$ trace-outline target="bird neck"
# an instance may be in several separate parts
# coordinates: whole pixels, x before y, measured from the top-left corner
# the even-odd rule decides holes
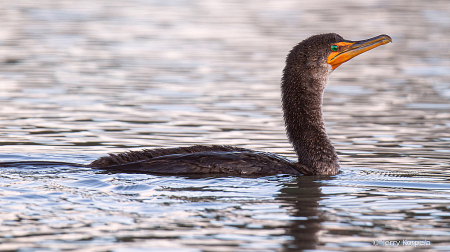
[[[322,102],[323,92],[327,82],[331,69],[319,68],[302,68],[285,66],[281,87],[282,91],[282,103],[287,134],[289,139],[295,150],[298,156],[298,164],[302,166],[306,169],[313,175],[323,174],[328,175],[337,174],[339,167],[337,154],[327,135],[323,119],[322,106]]]

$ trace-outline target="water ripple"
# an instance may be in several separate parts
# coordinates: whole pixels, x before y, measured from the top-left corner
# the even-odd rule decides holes
[[[315,177],[272,176],[257,178],[164,176],[140,174],[107,173],[82,167],[24,165],[0,169],[0,251],[7,251],[245,251],[340,251],[417,250],[450,251],[449,215],[450,71],[448,43],[448,5],[446,1],[361,1],[347,2],[259,1],[255,4],[244,1],[99,1],[41,0],[38,5],[32,1],[0,1],[2,30],[0,34],[0,162],[53,161],[86,164],[106,153],[134,149],[185,146],[196,144],[230,144],[279,154],[295,159],[294,153],[286,137],[280,102],[279,84],[286,54],[300,40],[313,34],[330,32],[330,27],[348,39],[360,39],[383,33],[392,35],[394,42],[374,53],[364,54],[339,67],[331,76],[323,98],[327,131],[340,156],[342,172],[335,176]],[[416,248],[404,246],[398,248],[374,247],[374,240],[431,240],[431,246]]]

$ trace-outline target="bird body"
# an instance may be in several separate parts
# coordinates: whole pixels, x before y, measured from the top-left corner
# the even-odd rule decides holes
[[[217,174],[240,175],[255,175],[284,174],[301,175],[308,172],[301,167],[297,167],[297,163],[289,160],[279,155],[267,152],[259,152],[248,149],[231,146],[221,145],[212,145],[208,146],[200,145],[195,146],[171,148],[151,149],[146,149],[138,151],[131,151],[100,158],[92,163],[91,166],[95,167],[111,169],[117,172],[131,172],[161,174]]]
[[[364,52],[393,41],[389,36],[383,35],[360,41],[349,41],[334,33],[328,33],[309,37],[294,47],[287,56],[281,84],[282,104],[287,135],[298,157],[298,161],[294,162],[273,153],[261,152],[230,146],[204,146],[200,145],[187,147],[133,151],[101,157],[90,164],[91,167],[120,172],[135,172],[159,174],[215,174],[238,175],[267,175],[282,174],[305,175],[333,175],[339,172],[339,163],[337,154],[326,132],[322,112],[322,103],[324,90],[331,72],[343,63]]]

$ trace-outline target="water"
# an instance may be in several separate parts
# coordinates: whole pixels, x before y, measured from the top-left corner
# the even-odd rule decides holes
[[[257,178],[160,176],[137,174],[111,174],[85,168],[67,167],[15,167],[0,169],[0,251],[313,251],[342,250],[346,251],[413,250],[450,251],[450,158],[450,68],[449,5],[447,1],[249,1],[64,1],[27,1],[1,2],[0,61],[0,162],[46,160],[86,164],[105,153],[145,148],[184,146],[195,144],[228,144],[295,157],[285,135],[280,106],[279,82],[286,54],[297,43],[310,35],[334,31],[351,40],[364,39],[385,33],[390,35],[394,42],[357,57],[341,66],[332,74],[324,99],[324,112],[328,132],[340,156],[343,171],[336,176],[310,177],[273,176]],[[421,240],[424,245],[410,243]]]

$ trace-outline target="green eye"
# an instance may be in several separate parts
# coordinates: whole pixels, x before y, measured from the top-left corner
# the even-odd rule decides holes
[[[332,45],[331,48],[332,51],[336,51],[340,48],[336,45]]]

